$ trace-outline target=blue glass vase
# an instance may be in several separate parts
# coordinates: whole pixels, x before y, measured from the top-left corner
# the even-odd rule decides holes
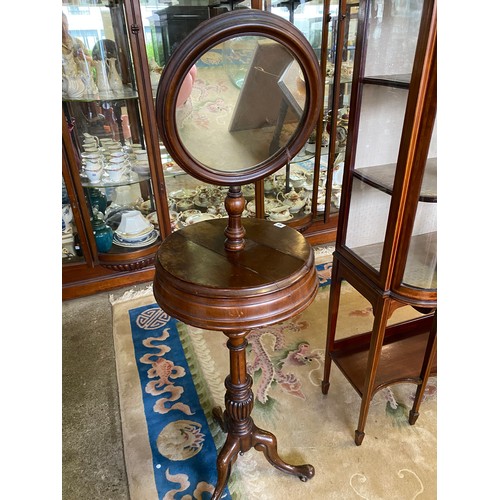
[[[113,232],[111,228],[101,219],[93,219],[92,222],[92,226],[97,248],[99,252],[103,253],[107,253],[111,249],[113,242]]]

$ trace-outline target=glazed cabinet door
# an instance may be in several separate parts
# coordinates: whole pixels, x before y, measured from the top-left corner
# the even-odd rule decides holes
[[[86,236],[91,254],[91,265],[115,271],[136,270],[151,264],[160,239],[160,229],[155,215],[156,205],[152,179],[151,156],[147,151],[145,138],[150,119],[144,116],[144,105],[140,102],[136,68],[132,57],[123,1],[101,2],[62,2],[62,111],[67,126],[62,135],[69,134],[70,139],[64,142],[68,158],[68,164],[86,229]]]
[[[430,2],[423,0],[393,3],[372,0],[359,2],[364,27],[360,30],[357,44],[359,53],[356,62],[356,78],[354,86],[356,113],[350,123],[357,132],[351,135],[348,162],[350,168],[343,180],[350,193],[345,207],[348,212],[342,232],[342,246],[346,248],[352,259],[364,265],[365,271],[386,289],[398,235],[413,231],[409,253],[399,251],[398,256],[408,255],[406,272],[400,271],[400,281],[417,287],[417,281],[425,281],[425,287],[431,286],[434,280],[436,231],[436,137],[432,112],[422,120],[418,113],[422,103],[435,103],[430,95],[422,94],[422,68],[430,63],[430,55],[424,56],[427,52]],[[425,150],[425,159],[414,160],[412,146],[418,140],[418,156]],[[418,126],[425,121],[426,133],[419,136]],[[412,194],[421,191],[419,199],[410,200]],[[401,216],[406,219],[406,225],[400,226]],[[420,84],[411,86],[413,80]]]

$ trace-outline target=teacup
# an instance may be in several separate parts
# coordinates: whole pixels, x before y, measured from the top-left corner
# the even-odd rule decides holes
[[[290,219],[291,215],[289,209],[287,208],[280,211],[276,211],[270,212],[268,216],[270,220],[275,221],[282,221]]]
[[[136,161],[133,165],[132,169],[137,173],[141,175],[145,175],[149,174],[149,163],[146,159],[146,161]]]
[[[267,192],[267,193],[272,191],[273,190],[275,186],[273,177],[266,177],[264,180],[264,191]]]
[[[88,169],[86,167],[85,172],[91,184],[98,184],[101,179],[103,173],[103,169],[102,168],[96,169],[98,170]]]
[[[117,151],[122,151],[122,145],[119,143],[111,143],[113,144],[106,145],[106,149],[109,154],[110,154]]]
[[[122,158],[124,161],[127,157],[127,153],[122,150],[115,150],[117,151],[112,151],[110,154],[110,158]]]
[[[184,211],[182,211],[182,214],[178,214],[178,218],[185,220],[186,219],[193,216],[200,215],[202,212],[200,210],[194,209],[188,209]]]
[[[183,211],[191,209],[193,209],[194,205],[194,203],[192,199],[186,198],[188,199],[183,199],[176,201],[176,205],[177,211]]]
[[[103,162],[101,156],[96,154],[93,154],[88,157],[85,158],[84,169],[89,170],[95,170],[102,169],[103,167]]]
[[[148,159],[148,155],[146,150],[142,149],[138,149],[140,150],[135,150],[134,153],[138,161],[145,161]]]
[[[116,182],[120,180],[123,174],[125,169],[123,167],[119,167],[121,168],[115,169],[106,168],[106,171],[111,181]]]
[[[107,167],[110,168],[120,168],[126,165],[127,164],[127,160],[126,156],[122,156],[116,157],[111,156],[108,161],[108,163]]]
[[[301,187],[304,185],[305,181],[305,175],[300,172],[295,171],[291,173],[289,178],[292,185],[296,188]]]
[[[98,152],[86,152],[81,155],[83,160],[85,160],[85,164],[94,163],[101,163],[102,157]]]
[[[288,207],[284,205],[280,205],[266,210],[267,217],[271,220],[275,221],[279,221],[286,220],[290,219],[290,212]]]

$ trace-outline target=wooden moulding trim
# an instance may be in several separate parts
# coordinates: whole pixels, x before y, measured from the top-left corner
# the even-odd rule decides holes
[[[196,294],[177,279],[170,277],[165,279],[157,270],[154,280],[153,289],[154,296],[161,308],[174,317],[186,323],[200,328],[227,331],[252,329],[286,320],[292,315],[296,315],[303,311],[315,298],[319,286],[315,266],[301,270],[302,276],[295,279],[295,283],[286,280],[272,284],[272,288],[264,293],[258,290],[253,291],[246,289],[242,294],[242,290],[227,291],[225,297],[214,297],[212,289],[197,287]]]
[[[274,14],[268,12],[249,9],[224,13],[202,23],[176,48],[162,74],[158,87],[156,102],[156,118],[160,135],[163,142],[176,162],[191,175],[200,180],[214,184],[227,185],[242,185],[264,178],[283,166],[289,159],[297,154],[309,137],[314,127],[321,108],[320,73],[317,58],[308,41],[300,31],[287,21]],[[263,36],[280,43],[292,53],[301,66],[306,81],[307,97],[304,113],[295,133],[288,145],[263,162],[245,170],[234,172],[224,172],[211,169],[202,164],[187,151],[176,133],[176,105],[178,93],[185,78],[191,68],[203,54],[218,44],[233,37],[246,36]]]

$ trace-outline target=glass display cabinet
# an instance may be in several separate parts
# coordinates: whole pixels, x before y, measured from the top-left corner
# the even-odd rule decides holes
[[[165,231],[156,218],[157,174],[161,156],[148,154],[154,123],[150,120],[144,93],[144,82],[132,56],[124,3],[117,1],[105,2],[62,2],[62,94],[63,176],[74,198],[72,208],[73,216],[77,213],[81,223],[77,233],[80,259],[63,262],[63,297],[72,297],[77,288],[90,284],[89,293],[106,287],[106,279],[112,278],[116,286],[125,285],[138,278],[136,273],[151,267],[161,238]]]
[[[337,225],[347,133],[358,4],[350,0],[266,3],[256,0],[209,0],[169,2],[155,0],[67,1],[62,2],[63,20],[62,65],[63,207],[63,298],[69,298],[152,279],[154,257],[160,242],[174,230],[208,218],[227,216],[223,204],[228,188],[201,182],[180,169],[159,140],[155,116],[156,92],[161,73],[176,47],[193,29],[205,20],[234,9],[265,9],[293,21],[313,46],[325,83],[323,99],[324,106],[316,128],[305,147],[268,178],[246,184],[242,188],[246,203],[244,216],[279,220],[303,233],[313,245],[333,242]],[[186,80],[185,90],[186,100],[185,113],[195,117],[199,128],[206,126],[208,115],[229,113],[227,94],[239,90],[243,82],[240,63],[254,56],[255,47],[243,46],[235,39],[222,45],[198,64],[199,77]],[[224,80],[209,86],[202,73],[216,66],[224,67]],[[132,224],[135,229],[120,227],[124,215],[134,211]],[[290,85],[283,74],[282,89]]]
[[[339,223],[333,265],[326,349],[328,353],[322,388],[325,395],[328,391],[332,360],[362,398],[359,420],[355,435],[356,444],[361,445],[370,402],[376,391],[390,384],[404,382],[417,383],[417,392],[409,417],[410,425],[415,423],[428,376],[436,373],[437,247],[436,220],[437,216],[436,89],[436,6],[433,0],[396,3],[362,0],[360,4],[358,33],[346,155]],[[340,287],[343,280],[348,282],[371,303],[373,310],[373,329],[368,333],[335,339],[340,300]],[[415,308],[414,317],[406,322],[388,325],[392,312],[401,307]]]

